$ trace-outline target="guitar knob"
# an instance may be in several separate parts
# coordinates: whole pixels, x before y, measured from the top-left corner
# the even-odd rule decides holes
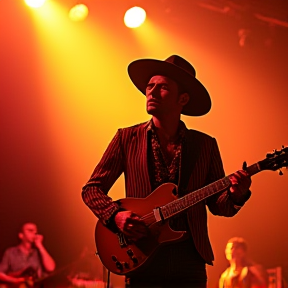
[[[117,262],[115,263],[117,268],[120,270],[123,270],[123,266],[119,261],[115,261]]]
[[[126,269],[129,269],[129,264],[126,262],[123,263],[123,264]]]
[[[138,263],[138,259],[134,256],[132,257],[131,258],[134,264],[137,264]]]
[[[134,254],[134,252],[130,249],[128,249],[127,252],[128,256],[132,257]]]
[[[112,260],[112,261],[116,262],[117,261],[117,257],[114,255],[111,256]]]

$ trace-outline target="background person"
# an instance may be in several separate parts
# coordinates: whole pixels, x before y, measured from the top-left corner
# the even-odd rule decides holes
[[[265,269],[260,265],[249,259],[247,251],[247,243],[243,238],[239,237],[234,237],[229,239],[226,246],[225,251],[226,258],[229,262],[229,266],[221,275],[219,282],[219,288],[268,288],[268,275]]]
[[[22,225],[21,230],[18,235],[20,240],[20,244],[14,247],[7,248],[4,254],[2,260],[0,264],[0,281],[8,283],[13,283],[15,284],[25,282],[28,280],[33,280],[38,279],[55,270],[55,262],[46,249],[43,244],[43,236],[37,233],[37,226],[33,223],[29,222]]]

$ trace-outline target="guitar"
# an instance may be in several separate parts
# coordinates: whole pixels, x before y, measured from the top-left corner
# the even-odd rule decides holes
[[[13,272],[8,273],[7,275],[10,276],[17,278],[24,278],[25,280],[24,282],[18,283],[14,283],[0,282],[0,288],[20,288],[37,287],[37,280],[35,280],[37,277],[37,271],[33,269],[33,268],[29,266],[29,267]]]
[[[58,269],[53,272],[51,272],[47,275],[39,278],[37,276],[37,271],[30,267],[20,270],[13,272],[8,273],[7,275],[18,278],[21,277],[25,278],[25,281],[20,283],[10,283],[2,281],[0,283],[0,288],[29,288],[33,287],[35,288],[39,288],[44,286],[45,281],[51,278],[70,267],[72,267],[80,260],[76,260],[76,261],[70,263]]]
[[[163,184],[153,191],[150,195],[145,198],[125,198],[119,200],[122,208],[135,212],[144,222],[149,230],[148,237],[142,238],[134,242],[129,239],[121,232],[114,233],[105,226],[98,220],[95,231],[95,240],[98,254],[103,265],[113,273],[120,275],[130,275],[137,270],[146,265],[159,246],[169,242],[181,240],[185,235],[186,231],[175,231],[170,228],[168,220],[175,215],[184,211],[195,204],[205,199],[210,196],[225,190],[229,188],[231,184],[228,176],[227,176],[191,193],[190,192],[181,198],[177,198],[177,185],[170,183]],[[273,153],[268,153],[265,159],[254,164],[248,167],[243,167],[247,172],[251,176],[263,170],[270,170],[275,171],[283,167],[288,167],[288,147],[283,146],[281,150],[274,150]],[[283,174],[280,169],[279,175]]]

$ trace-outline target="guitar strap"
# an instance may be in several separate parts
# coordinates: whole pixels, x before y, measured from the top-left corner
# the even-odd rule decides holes
[[[188,193],[187,186],[193,170],[198,159],[199,158],[202,145],[205,141],[206,135],[198,131],[190,129],[187,132],[185,136],[184,141],[182,148],[180,175],[180,179],[179,183],[178,190],[179,197],[181,197]]]

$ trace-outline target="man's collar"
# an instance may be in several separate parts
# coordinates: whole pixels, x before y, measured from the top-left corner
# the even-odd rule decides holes
[[[185,124],[182,120],[178,120],[180,121],[179,123],[179,127],[178,129],[179,133],[184,133],[184,131],[186,132],[188,130]],[[147,131],[155,131],[155,126],[153,122],[153,121],[152,117],[147,123],[148,124],[147,127]]]

